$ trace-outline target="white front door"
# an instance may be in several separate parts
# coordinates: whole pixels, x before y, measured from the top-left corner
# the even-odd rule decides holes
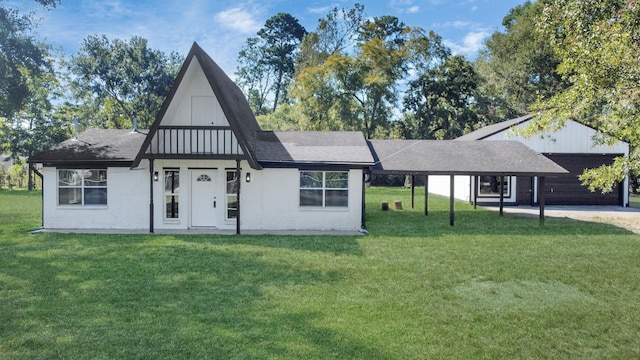
[[[212,169],[191,169],[191,226],[196,227],[213,227],[217,226],[217,221],[219,212],[224,206],[224,199],[218,196],[216,189],[216,170]]]

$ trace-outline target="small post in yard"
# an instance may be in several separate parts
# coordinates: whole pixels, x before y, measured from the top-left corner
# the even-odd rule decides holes
[[[452,173],[450,176],[450,225],[454,227],[454,176]]]

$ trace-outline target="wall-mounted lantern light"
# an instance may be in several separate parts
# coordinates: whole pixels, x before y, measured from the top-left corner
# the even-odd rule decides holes
[[[246,181],[247,183],[251,181],[251,175],[250,173],[246,173]]]
[[[154,181],[158,181],[159,179],[159,174],[156,170],[153,175],[153,177]]]

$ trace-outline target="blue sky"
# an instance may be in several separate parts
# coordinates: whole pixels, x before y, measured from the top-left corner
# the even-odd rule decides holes
[[[140,0],[136,1],[114,0],[62,0],[61,4],[51,11],[37,11],[41,19],[36,32],[48,42],[62,49],[67,56],[76,52],[86,36],[96,34],[106,34],[110,39],[119,38],[128,40],[133,35],[141,36],[149,40],[150,47],[166,52],[175,51],[185,55],[195,40],[232,78],[236,67],[237,54],[248,37],[255,36],[266,20],[279,12],[291,13],[309,31],[314,31],[318,19],[324,17],[332,7],[352,8],[355,1],[339,0],[279,0],[263,1],[243,0],[229,1],[195,0]],[[407,25],[421,27],[428,31],[432,30],[441,35],[447,44],[454,52],[474,58],[486,38],[497,30],[502,30],[501,21],[511,8],[524,3],[524,0],[394,0],[366,1],[358,1],[364,5],[367,16],[372,17],[387,15],[396,16]],[[17,0],[20,7],[28,6],[32,2],[25,0]]]

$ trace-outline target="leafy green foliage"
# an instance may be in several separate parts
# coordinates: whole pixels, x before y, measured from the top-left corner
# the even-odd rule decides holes
[[[454,139],[488,122],[481,114],[486,113],[486,109],[480,109],[486,103],[479,91],[480,78],[471,64],[461,56],[457,55],[446,58],[440,65],[426,70],[419,78],[410,82],[404,100],[404,107],[407,112],[401,122],[397,125],[400,137],[410,139]]]
[[[159,110],[179,68],[181,58],[175,53],[167,55],[160,51],[151,49],[147,46],[147,40],[134,35],[128,42],[118,39],[110,40],[104,35],[100,36],[94,35],[86,38],[78,54],[72,57],[69,68],[73,75],[72,87],[75,97],[82,105],[84,122],[93,126],[115,128],[129,127],[132,114],[136,112],[141,127],[145,128],[150,126]]]
[[[558,1],[543,1],[544,7],[539,17],[540,25],[540,38],[548,39],[556,57],[561,60],[557,70],[571,86],[547,99],[542,99],[534,106],[539,115],[535,127],[543,129],[553,129],[561,126],[566,119],[574,119],[596,128],[606,136],[608,141],[624,140],[636,149],[640,143],[640,69],[637,65],[640,53],[640,5],[635,1],[602,0],[562,0]],[[638,159],[636,155],[630,159],[622,159],[611,167],[604,167],[588,172],[582,179],[605,191],[612,189],[614,184],[628,168],[636,172],[640,170]]]
[[[496,31],[485,43],[485,49],[481,51],[475,62],[476,69],[485,81],[481,85],[481,89],[485,95],[493,98],[496,114],[501,120],[528,114],[531,106],[539,98],[546,99],[568,86],[557,71],[557,67],[560,61],[554,52],[549,41],[538,36],[536,30],[539,26],[539,17],[542,12],[543,2],[526,2],[522,5],[516,6],[503,19],[504,32]]]
[[[47,57],[47,46],[40,42],[36,41],[31,32],[36,23],[31,15],[20,14],[18,10],[12,8],[4,2],[0,6],[0,117],[10,118],[25,105],[31,95],[27,79],[29,75],[36,76],[43,72],[49,71]],[[40,4],[46,7],[53,7],[60,1],[54,0],[35,0]]]
[[[273,105],[271,111],[275,111],[280,103],[286,103],[288,99],[287,88],[294,72],[294,62],[298,47],[306,32],[295,17],[287,13],[280,13],[266,20],[264,27],[257,32],[258,37],[247,39],[246,45],[240,52],[238,56],[239,67],[236,73],[238,77],[238,83],[248,95],[249,101],[256,114],[265,114],[267,110],[265,104],[273,93]]]

